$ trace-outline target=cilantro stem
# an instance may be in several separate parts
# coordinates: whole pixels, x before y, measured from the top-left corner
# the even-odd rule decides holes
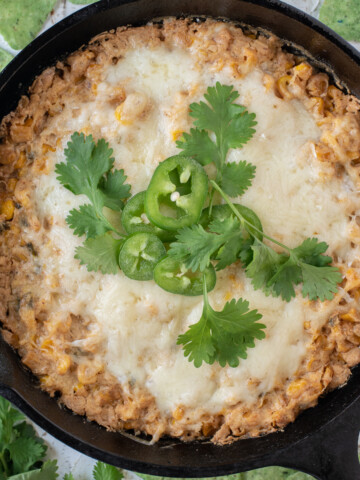
[[[6,462],[4,456],[4,452],[1,452],[0,455],[0,459],[4,472],[7,478],[8,476],[9,478],[10,473]]]
[[[106,225],[109,230],[114,232],[115,233],[119,236],[123,238],[125,238],[127,235],[124,234],[115,229],[102,212],[101,213],[97,212],[97,213],[101,219]]]
[[[211,185],[217,190],[228,205],[234,214],[241,222],[246,224],[250,226],[264,237],[273,243],[276,244],[285,250],[291,253],[291,249],[285,245],[269,236],[259,229],[254,225],[243,217],[240,213],[235,207],[231,201],[229,197],[219,186],[214,180],[210,180]],[[260,241],[262,240],[257,239]]]

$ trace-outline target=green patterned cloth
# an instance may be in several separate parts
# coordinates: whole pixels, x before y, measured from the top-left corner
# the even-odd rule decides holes
[[[301,472],[297,472],[293,470],[287,468],[277,467],[266,467],[268,468],[259,469],[244,473],[235,474],[226,476],[214,477],[209,477],[200,480],[312,480],[314,478]],[[159,477],[151,475],[143,474],[136,474],[144,480],[185,480],[187,479],[179,478]]]
[[[320,20],[346,39],[352,41],[360,42],[360,0],[325,0],[320,10]]]
[[[52,9],[56,3],[56,0],[0,0],[0,33],[13,49],[18,50],[23,48],[34,39],[42,27]]]
[[[69,0],[71,3],[76,4],[85,4],[83,5],[88,4],[94,3],[99,0]]]

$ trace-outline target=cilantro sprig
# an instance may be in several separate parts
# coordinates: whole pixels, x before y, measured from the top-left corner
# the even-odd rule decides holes
[[[126,177],[123,170],[113,170],[114,160],[112,156],[113,151],[105,140],[101,138],[96,144],[91,135],[86,136],[82,133],[75,132],[71,137],[64,152],[67,161],[56,165],[55,171],[58,175],[57,179],[66,188],[76,195],[85,194],[92,204],[83,204],[77,209],[72,209],[65,220],[76,236],[87,236],[84,244],[76,249],[74,257],[87,267],[88,271],[95,271],[99,270],[104,274],[115,274],[119,271],[118,260],[118,254],[125,235],[116,228],[104,214],[104,207],[109,208],[120,215],[126,200],[130,195],[130,185],[126,183]]]
[[[55,171],[58,175],[58,179],[62,185],[76,195],[85,194],[92,203],[83,205],[76,209],[71,210],[66,220],[69,226],[74,230],[74,234],[80,236],[84,235],[88,238],[94,238],[104,234],[109,231],[113,231],[122,236],[105,216],[103,211],[105,206],[115,211],[121,211],[124,205],[124,200],[130,196],[130,185],[125,183],[126,177],[123,170],[112,170],[114,163],[113,152],[105,140],[101,139],[95,144],[92,135],[86,136],[82,133],[75,132],[65,150],[66,161],[56,165]]]
[[[0,478],[6,479],[24,472],[36,470],[45,455],[47,448],[43,440],[37,437],[34,428],[25,422],[25,416],[12,407],[8,401],[0,396]]]
[[[245,218],[233,204],[228,196],[215,181],[210,181],[214,189],[218,191],[231,209],[233,215],[225,220],[210,223],[207,232],[199,225],[194,225],[185,229],[181,229],[177,235],[177,241],[171,244],[169,254],[178,260],[184,261],[188,268],[204,270],[209,264],[214,253],[219,252],[215,258],[219,261],[216,267],[219,270],[240,259],[246,264],[246,275],[250,278],[255,289],[262,289],[267,295],[280,296],[288,303],[295,295],[295,287],[301,283],[303,297],[308,296],[310,300],[320,299],[322,301],[332,299],[337,290],[337,284],[342,281],[342,276],[338,268],[331,266],[332,258],[324,254],[328,248],[327,242],[320,242],[315,238],[307,238],[296,248],[290,248],[259,230],[252,222]],[[279,253],[263,241],[262,236],[283,249],[284,253]],[[252,244],[244,240],[244,231],[253,238]],[[258,231],[259,235],[255,236],[253,231]],[[250,249],[251,257],[247,256]]]
[[[58,476],[57,460],[48,460],[44,462],[44,458],[47,451],[47,447],[43,439],[38,436],[32,426],[26,422],[26,417],[16,409],[4,398],[0,396],[0,480],[56,480]],[[113,466],[98,461],[93,468],[93,480],[120,480],[124,478],[123,473]],[[75,480],[72,474],[70,473],[65,475],[63,480]]]
[[[172,243],[169,251],[169,255],[180,261],[185,261],[187,267],[195,271],[199,270],[204,271],[208,266],[214,255],[217,253],[215,257],[218,261],[216,265],[216,270],[220,270],[237,261],[242,248],[247,245],[243,230],[239,220],[232,215],[222,221],[217,219],[212,221],[208,227],[208,231],[204,229],[201,225],[195,225],[181,229],[177,235],[177,241]]]
[[[226,193],[233,197],[243,194],[250,185],[255,173],[255,166],[243,161],[238,163],[232,162],[226,163],[226,159],[230,149],[241,148],[250,140],[255,132],[253,127],[257,124],[254,113],[249,113],[244,106],[235,103],[239,96],[232,86],[222,85],[218,81],[214,87],[209,87],[204,95],[207,102],[191,103],[190,108],[190,116],[195,119],[194,124],[197,128],[190,129],[190,133],[183,133],[182,138],[176,142],[177,147],[182,150],[182,154],[193,158],[203,165],[213,162],[217,167],[216,181]],[[214,142],[208,132],[213,132],[215,138]]]
[[[203,362],[213,364],[216,360],[223,368],[228,364],[232,367],[237,367],[239,364],[239,358],[247,359],[247,348],[253,348],[255,338],[260,340],[266,337],[263,331],[266,327],[265,325],[257,322],[263,316],[256,310],[249,310],[249,302],[240,298],[237,300],[233,299],[226,303],[222,311],[215,311],[211,306],[208,299],[205,276],[204,277],[204,302],[202,315],[200,319],[197,323],[191,325],[187,331],[178,337],[177,342],[178,345],[183,345],[184,355],[189,357],[189,361],[193,361],[195,367],[200,367]]]

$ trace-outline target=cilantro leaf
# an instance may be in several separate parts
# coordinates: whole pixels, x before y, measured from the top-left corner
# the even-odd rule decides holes
[[[64,152],[67,160],[67,163],[61,163],[56,165],[55,172],[58,173],[58,179],[65,187],[76,195],[83,194],[87,195],[92,202],[93,190],[96,190],[102,176],[112,168],[115,159],[111,157],[112,151],[104,139],[100,139],[96,145],[91,134],[87,137],[82,133],[75,132],[72,136]]]
[[[262,339],[266,336],[263,330],[266,326],[256,322],[263,317],[255,310],[249,310],[249,302],[242,299],[237,300],[233,299],[226,303],[222,311],[217,311],[213,310],[209,303],[206,288],[206,281],[204,284],[204,303],[202,315],[199,321],[195,324],[191,325],[188,331],[178,337],[177,342],[178,345],[183,345],[184,355],[189,357],[189,361],[193,361],[196,368],[200,367],[203,362],[213,364],[216,360],[223,368],[227,364],[232,367],[237,367],[239,364],[239,358],[247,359],[247,349],[255,347],[255,338]]]
[[[250,140],[255,133],[255,129],[253,128],[257,123],[255,120],[255,113],[248,113],[245,107],[241,107],[242,109],[232,120],[229,124],[226,130],[226,135],[223,141],[226,149],[235,148],[240,148]]]
[[[317,238],[307,238],[297,247],[292,250],[299,260],[312,265],[319,266],[326,266],[332,262],[332,258],[329,256],[322,255],[324,254],[328,248],[327,242],[319,242]]]
[[[73,233],[78,236],[81,236],[85,234],[87,238],[94,238],[105,233],[110,230],[110,229],[97,214],[96,209],[90,204],[80,205],[79,209],[72,209],[66,219],[66,223],[75,231]]]
[[[194,226],[182,228],[176,236],[177,241],[170,244],[168,255],[179,261],[184,261],[186,267],[194,271],[199,270],[204,271],[209,264],[211,255],[217,251],[223,243],[222,237],[206,232],[201,225],[192,225]],[[193,248],[195,244],[197,248]]]
[[[294,286],[303,283],[302,291],[303,297],[309,296],[310,301],[318,298],[322,301],[331,299],[337,290],[337,284],[341,282],[342,278],[341,274],[336,267],[328,266],[332,259],[321,254],[328,248],[326,242],[319,242],[314,238],[308,238],[299,246],[290,250],[288,254],[279,254],[270,247],[257,241],[252,247],[253,257],[246,270],[246,275],[250,278],[255,289],[262,288],[267,295],[281,296],[286,301],[290,301],[295,295]]]
[[[189,357],[189,362],[194,362],[194,366],[198,368],[203,364],[201,363],[213,364],[215,360],[216,350],[212,340],[212,335],[210,323],[207,319],[204,305],[204,309],[200,320],[196,323],[190,326],[188,330],[183,334],[179,335],[177,341],[177,345],[183,345],[184,355],[185,357]]]
[[[13,463],[13,473],[16,474],[28,471],[33,467],[35,463],[42,459],[45,453],[45,450],[43,445],[35,441],[33,438],[19,437],[10,444],[7,448],[10,454],[11,459]]]
[[[256,322],[263,317],[257,310],[253,310],[249,311],[249,302],[240,298],[239,300],[233,299],[225,304],[224,309],[220,312],[216,312],[208,305],[208,314],[211,318],[213,329],[216,321],[217,335],[216,344],[217,356],[217,360],[221,366],[225,366],[227,362],[232,367],[237,367],[239,364],[239,358],[247,359],[247,348],[255,348],[255,338],[260,340],[266,337],[263,331],[267,327],[263,324]]]
[[[250,163],[248,163],[245,161],[241,161],[238,163],[233,162],[225,164],[223,168],[223,172],[222,176],[221,185],[225,193],[232,197],[241,196],[251,185],[251,180],[254,178],[255,174],[256,167]]]
[[[64,475],[64,479],[62,480],[75,480],[71,472],[70,474],[66,474]]]
[[[309,296],[309,300],[315,300],[318,298],[322,301],[326,300],[331,300],[337,291],[337,284],[341,282],[342,276],[339,270],[335,267],[328,266],[322,268],[304,263],[301,263],[303,286],[302,291],[303,297]]]
[[[252,237],[249,237],[242,242],[241,249],[238,254],[238,257],[244,266],[245,267],[246,267],[250,264],[253,259],[253,252],[252,247],[254,242]]]
[[[267,295],[271,292],[267,286],[272,277],[276,274],[278,267],[281,265],[282,261],[281,255],[276,252],[270,247],[256,240],[254,244],[251,248],[253,253],[253,259],[247,267],[246,270],[246,274],[252,281],[255,290],[262,288]]]
[[[243,241],[241,231],[239,231],[237,236],[236,234],[226,242],[219,250],[216,257],[218,261],[216,265],[216,269],[217,271],[221,270],[234,263],[238,260],[240,252],[243,250]]]
[[[197,161],[204,166],[212,162],[214,162],[219,170],[221,167],[221,160],[219,154],[219,150],[217,146],[210,138],[207,131],[198,129],[190,129],[190,133],[183,133],[181,138],[176,143],[177,147],[183,150],[182,154],[186,156],[194,158]]]
[[[289,302],[295,295],[294,285],[297,285],[302,282],[301,269],[296,261],[296,257],[290,252],[290,256],[284,255],[280,255],[278,258],[279,260],[277,272],[273,276],[267,283],[267,287],[272,287],[271,292],[273,296],[281,296],[283,300]]]
[[[8,401],[0,396],[0,455],[1,459],[0,466],[0,474],[5,478],[21,478],[22,472],[26,472],[34,468],[45,455],[47,448],[42,439],[37,437],[34,429],[24,421],[24,415],[12,407]],[[25,477],[30,479],[31,477]]]
[[[111,465],[100,462],[97,462],[94,468],[93,472],[93,476],[94,480],[120,480],[124,478],[124,475],[115,467]]]
[[[87,239],[82,246],[77,247],[75,253],[75,258],[79,260],[81,265],[86,265],[88,271],[96,271],[100,270],[103,274],[115,274],[119,272],[118,258],[121,245],[123,240],[114,239],[109,233],[102,236]]]
[[[101,178],[99,185],[100,190],[104,196],[103,200],[104,202],[104,206],[116,211],[120,211],[123,209],[124,205],[123,199],[129,198],[130,194],[130,184],[124,184],[127,177],[124,173],[123,169],[119,170],[115,170],[112,172],[108,172],[105,176]]]
[[[212,256],[227,242],[232,239],[232,244],[241,243],[242,237],[242,233],[240,228],[240,222],[232,216],[222,220],[215,220],[209,224],[209,232],[205,231],[201,225],[195,225],[181,229],[176,236],[177,241],[170,244],[169,255],[180,261],[184,261],[185,265],[194,271],[200,270],[204,271],[209,264]],[[225,268],[221,265],[227,265],[228,249],[225,254],[220,255],[221,268]],[[241,247],[235,252],[235,259]]]
[[[246,218],[240,214],[240,210],[236,211],[235,207],[228,196],[215,181],[211,180],[210,183],[220,194],[241,221],[245,221],[247,232],[254,237],[254,243],[251,247],[245,240],[243,246],[237,254],[246,265],[246,275],[251,278],[254,289],[262,288],[266,295],[281,296],[284,300],[289,301],[296,295],[294,287],[302,282],[303,286],[302,292],[304,297],[309,296],[310,300],[314,300],[318,298],[322,301],[326,299],[330,300],[337,291],[337,284],[341,282],[342,278],[340,271],[335,267],[328,266],[332,260],[329,256],[323,255],[329,246],[324,242],[320,242],[315,238],[307,238],[297,247],[291,249],[264,233],[261,235],[284,249],[286,253],[278,253],[250,231],[255,226],[250,216]],[[231,261],[231,252],[227,251],[225,256],[224,265]],[[253,255],[249,254],[250,247]],[[191,254],[196,256],[196,251]]]
[[[202,101],[198,103],[192,103],[190,106],[190,116],[196,119],[194,123],[198,128],[213,131],[217,136],[225,130],[235,116],[244,112],[245,108],[242,106],[235,104],[234,102],[239,96],[238,92],[235,91],[232,86],[221,85],[218,81],[214,87],[208,87],[207,92],[204,96],[208,103]]]
[[[62,185],[76,195],[84,194],[88,197],[92,205],[83,205],[77,210],[73,208],[66,220],[70,228],[74,229],[74,233],[79,236],[86,234],[88,239],[112,230],[117,231],[104,215],[103,210],[104,206],[120,212],[124,205],[123,200],[129,196],[130,185],[124,184],[126,177],[123,170],[116,170],[111,172],[114,162],[112,155],[112,150],[104,139],[100,139],[95,145],[92,135],[86,136],[75,131],[65,150],[66,161],[56,165],[55,170],[58,179]]]
[[[32,470],[28,472],[22,473],[12,476],[11,475],[11,480],[55,480],[58,478],[57,469],[58,469],[56,460],[51,461],[46,461],[40,469]]]
[[[216,139],[216,144],[219,150],[220,158],[220,165],[216,166],[223,168],[228,150],[231,148],[240,148],[249,141],[255,132],[253,127],[256,125],[255,118],[255,114],[249,114],[244,106],[234,103],[239,96],[232,86],[221,85],[218,81],[214,87],[209,87],[206,94],[204,96],[208,103],[202,101],[198,103],[194,103],[190,105],[190,116],[195,117],[194,125],[202,130],[208,130],[214,132]]]
[[[322,301],[326,300],[331,300],[337,291],[337,284],[342,281],[342,276],[338,268],[328,265],[333,261],[330,256],[323,255],[329,247],[325,242],[320,242],[315,238],[307,238],[301,245],[293,249],[291,253],[297,260],[301,270],[303,286],[302,291],[303,297],[308,296],[310,300],[315,300],[318,298]]]

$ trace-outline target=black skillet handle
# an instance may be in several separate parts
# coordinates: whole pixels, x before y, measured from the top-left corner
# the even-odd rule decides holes
[[[296,468],[312,475],[319,480],[360,480],[360,466],[358,456],[358,442],[360,426],[360,397],[350,406],[344,406],[344,410],[342,414],[325,426],[294,446],[289,448],[285,453],[279,455],[279,461],[277,464],[282,466]]]

